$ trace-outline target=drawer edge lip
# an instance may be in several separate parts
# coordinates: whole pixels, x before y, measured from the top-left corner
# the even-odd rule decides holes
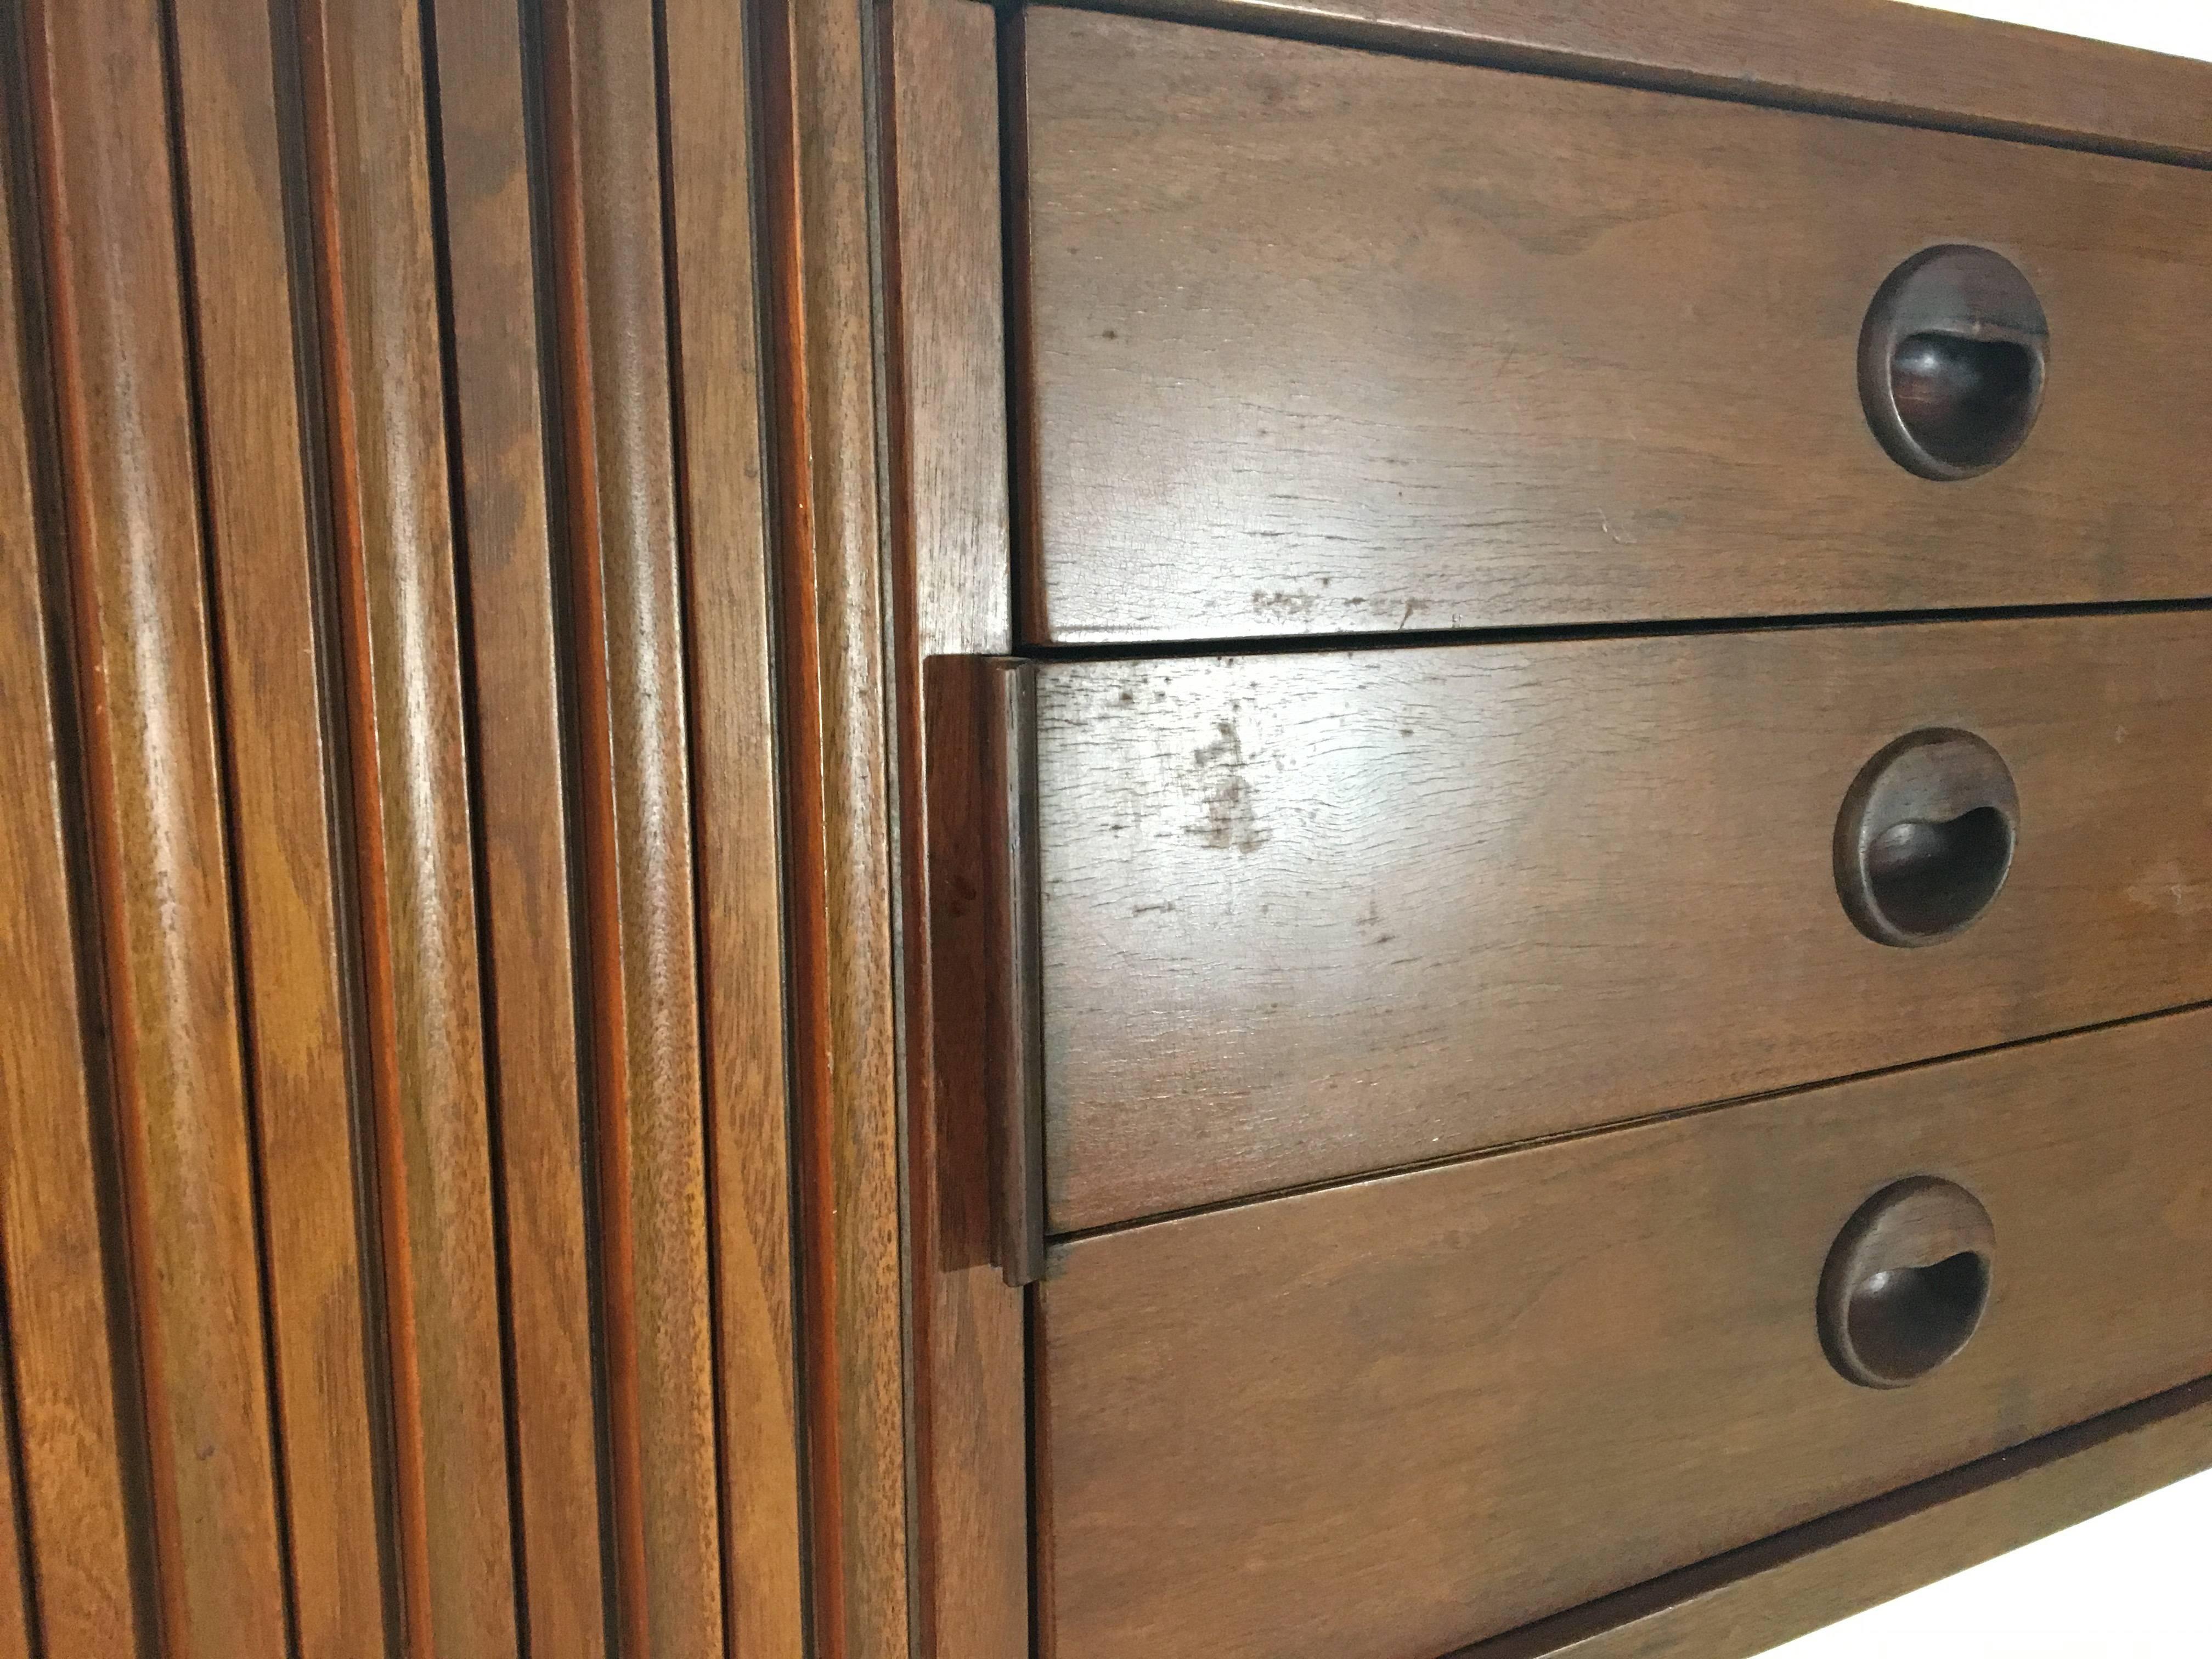
[[[2212,1468],[2212,1374],[1727,1553],[1443,1656],[1443,1659],[1745,1659],[2022,1546]]]
[[[1656,8],[1632,40],[1605,40],[1574,16],[1514,16],[1524,8],[1467,5],[1465,21],[1439,21],[1437,0],[1056,0],[1064,8],[1210,26],[1286,38],[2043,145],[2200,169],[2212,168],[2212,146],[2190,113],[2212,97],[2212,64],[2154,51],[1906,5],[1875,8],[1856,0],[1818,0],[1803,7],[1833,51],[1741,37],[1725,45],[1714,34],[1728,26],[1697,23],[1682,7]],[[1961,52],[1984,60],[1977,95],[1957,76],[1922,66],[1957,60]]]
[[[1178,623],[1104,627],[1079,625],[1022,641],[1016,658],[1048,672],[1094,665],[1135,665],[1294,655],[1320,656],[1462,647],[1542,647],[1882,628],[1948,627],[2023,622],[2091,621],[2212,612],[2212,586],[2120,599],[2045,599],[2011,603],[1732,614],[1686,612],[1622,617],[1595,616],[1557,621],[1486,620],[1439,627],[1304,631],[1285,627],[1271,631],[1224,634]]]

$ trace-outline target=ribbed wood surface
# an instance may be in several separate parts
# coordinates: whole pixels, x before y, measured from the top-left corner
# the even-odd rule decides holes
[[[0,1657],[796,1659],[805,1642],[797,1312],[783,974],[782,760],[774,732],[769,358],[769,295],[754,154],[776,146],[752,90],[776,9],[609,0],[15,0],[0,14]],[[897,1300],[881,1302],[896,1378]]]

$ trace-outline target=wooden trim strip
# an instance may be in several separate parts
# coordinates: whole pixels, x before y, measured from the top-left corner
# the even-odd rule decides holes
[[[103,930],[111,1047],[150,1450],[150,1505],[165,1651],[174,1656],[280,1656],[288,1647],[285,1581],[266,1376],[260,1273],[218,744],[171,171],[164,52],[155,7],[132,0],[36,0],[27,8],[33,122],[47,217],[47,293],[90,798],[92,862]]]
[[[318,245],[330,479],[349,711],[369,1066],[377,1131],[405,1650],[420,1659],[495,1659],[518,1650],[497,1231],[494,1207],[459,630],[431,214],[421,22],[415,5],[374,0],[304,0],[301,40],[310,185]]]
[[[1573,1611],[1461,1650],[1449,1659],[1746,1659],[1799,1636],[1993,1558],[2212,1467],[2212,1379],[2207,1377]]]
[[[678,477],[689,625],[696,854],[720,1390],[723,1546],[730,1651],[737,1659],[781,1659],[805,1650],[788,1075],[786,1061],[778,767],[754,189],[752,9],[717,0],[669,0],[665,8],[667,224],[674,270]]]
[[[520,1545],[532,1659],[601,1659],[611,1643],[599,1404],[592,1348],[596,1303],[576,951],[582,920],[571,899],[573,739],[564,711],[563,612],[551,532],[546,371],[540,356],[544,295],[536,264],[529,74],[522,17],[514,0],[441,0],[435,12],[444,215],[452,301],[455,434],[472,641],[487,963],[507,1224]]]
[[[924,1654],[1016,1659],[1029,1653],[1030,1624],[1026,1297],[1004,1273],[1000,1164],[1010,1060],[1024,1048],[1014,1029],[1022,1001],[1011,985],[1006,758],[1009,692],[1034,674],[1000,658],[937,656],[926,663],[918,702],[927,701],[927,813],[908,811],[907,847],[926,842],[927,869],[908,878],[909,961],[927,961],[929,972],[910,975],[909,1074],[927,1063],[909,1139],[915,1294],[917,1571]]]
[[[872,234],[869,17],[866,0],[763,0],[764,152],[780,451],[777,531],[786,769],[787,885],[802,1259],[814,1642],[819,1659],[893,1659],[910,1652],[898,1024],[891,908],[893,763],[888,738]]]
[[[683,626],[674,489],[654,15],[647,0],[591,0],[550,9],[547,76],[568,530],[578,647],[584,868],[591,931],[602,1241],[620,1621],[625,1653],[678,1656],[708,1652],[723,1642],[713,1339]]]
[[[65,814],[64,708],[56,698],[68,675],[58,657],[67,619],[41,589],[61,551],[38,476],[51,457],[30,395],[22,330],[33,313],[33,272],[17,270],[18,237],[31,229],[16,218],[17,155],[0,167],[0,1006],[9,1009],[9,1040],[0,1045],[0,1261],[5,1264],[9,1367],[28,1565],[33,1568],[44,1651],[57,1656],[142,1653],[151,1632],[135,1594],[143,1577],[130,1528],[131,1489],[138,1478],[139,1452],[118,1391],[125,1378],[111,1340],[124,1326],[122,1273],[105,1224],[116,1220],[107,1106],[97,1084],[105,1063],[87,1041],[94,1024],[82,1001],[69,850],[82,832]],[[12,73],[5,101],[21,110]],[[19,134],[0,131],[7,152]]]
[[[385,1595],[368,1348],[347,1024],[348,965],[341,955],[331,788],[338,763],[325,744],[325,637],[305,478],[276,92],[276,57],[267,10],[211,0],[179,0],[174,9],[184,173],[188,192],[209,526],[213,544],[249,1045],[259,1140],[276,1390],[284,1455],[296,1639],[302,1659],[342,1659],[385,1651]]]
[[[1011,649],[1012,550],[1010,531],[997,29],[994,13],[977,0],[902,0],[884,9],[888,38],[881,56],[890,82],[884,241],[892,398],[897,567],[916,655],[1002,654]]]
[[[2202,113],[2212,102],[2212,64],[1882,0],[1803,0],[1782,7],[1761,0],[1100,0],[1084,8],[1225,27],[1352,46],[1549,73],[2045,143],[2200,167],[2212,167],[2212,146]]]
[[[878,59],[889,78],[883,235],[891,444],[891,538],[901,814],[908,1209],[916,1654],[933,1659],[1024,1659],[1030,1649],[1024,1298],[992,1265],[983,1033],[957,1021],[974,1000],[962,977],[961,939],[939,937],[939,902],[956,907],[982,872],[954,866],[970,846],[940,844],[939,826],[950,814],[957,839],[970,841],[967,782],[935,769],[945,738],[958,750],[954,767],[976,756],[975,660],[1012,649],[1012,580],[997,30],[994,12],[971,0],[903,0],[884,9],[886,38]]]

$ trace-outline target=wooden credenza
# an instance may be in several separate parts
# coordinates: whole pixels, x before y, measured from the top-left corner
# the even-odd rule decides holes
[[[2212,1463],[2212,68],[1867,0],[1778,7],[1675,0],[1149,0],[1096,9],[928,0],[7,0],[0,5],[0,1659],[1736,1659]]]

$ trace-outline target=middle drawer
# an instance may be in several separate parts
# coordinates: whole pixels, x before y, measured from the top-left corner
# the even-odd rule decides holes
[[[2180,612],[1154,661],[1043,664],[1037,672],[1037,850],[1048,1226],[1059,1233],[1957,1052],[2203,1000],[2212,988],[2212,616]],[[1845,907],[1838,867],[1869,868],[1902,936],[1942,932],[2005,874],[2002,889],[1963,930],[1922,949],[1878,943]],[[1871,763],[1902,737],[1953,732],[1877,792],[1862,840],[1838,831]]]

